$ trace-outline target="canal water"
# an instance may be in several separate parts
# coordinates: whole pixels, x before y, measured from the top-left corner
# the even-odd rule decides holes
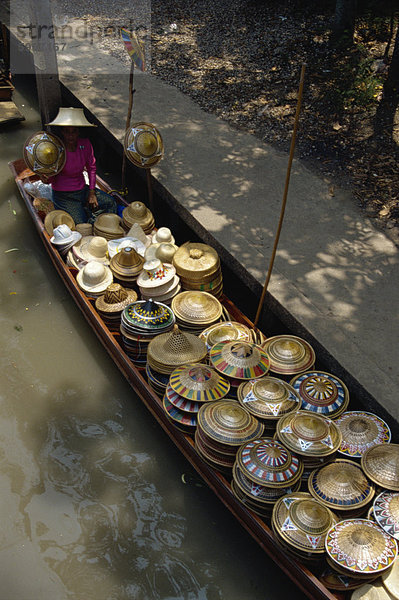
[[[120,374],[73,303],[44,251],[6,163],[20,157],[23,143],[30,134],[41,129],[35,97],[30,88],[19,81],[14,99],[27,120],[0,130],[0,267],[1,271],[0,470],[0,569],[1,583],[0,600],[84,600],[268,600],[303,597],[299,591],[265,555],[197,476],[154,420]]]

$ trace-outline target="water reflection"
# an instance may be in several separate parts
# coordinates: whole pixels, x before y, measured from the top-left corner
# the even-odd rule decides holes
[[[208,488],[199,484],[196,476],[117,371],[69,297],[44,251],[7,168],[6,161],[19,158],[23,141],[40,126],[36,109],[31,106],[27,88],[22,87],[15,98],[28,120],[20,126],[0,132],[1,174],[0,232],[0,268],[2,274],[0,328],[0,343],[5,350],[0,357],[0,483],[1,487],[0,544],[1,600],[41,600],[45,598],[99,600],[205,600],[279,598],[288,595],[302,597],[240,528]],[[187,486],[181,481],[182,473],[187,473]]]

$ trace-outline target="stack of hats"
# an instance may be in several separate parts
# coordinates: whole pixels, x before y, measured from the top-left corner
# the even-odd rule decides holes
[[[109,265],[108,252],[108,244],[106,239],[99,236],[87,236],[81,238],[81,240],[72,247],[67,256],[67,262],[68,266],[74,267],[80,270],[86,264],[90,261],[100,262],[107,266]]]
[[[369,481],[360,466],[356,462],[345,459],[336,459],[333,462],[313,471],[310,475],[308,481],[308,489],[311,494],[323,504],[335,512],[340,515],[340,519],[360,517],[367,514],[368,509],[375,493],[375,489],[373,483]]]
[[[306,411],[301,411],[292,412],[278,420],[276,427],[276,434],[278,439],[292,452],[301,456],[304,463],[303,483],[306,486],[307,479],[313,470],[334,460],[341,443],[341,435],[337,427],[331,419]]]
[[[188,290],[198,290],[207,292],[219,298],[222,295],[223,289],[222,275],[219,256],[213,248],[203,243],[197,243],[187,242],[180,247],[174,255],[173,261],[177,274],[180,276],[183,289]]]
[[[376,445],[389,443],[391,438],[391,433],[389,427],[381,418],[374,414],[362,411],[349,411],[343,413],[335,422],[341,433],[342,439],[339,452],[349,458],[361,458],[368,449]]]
[[[170,229],[166,227],[161,227],[153,234],[152,239],[152,244],[163,243],[168,243],[174,245],[175,243],[175,238],[174,238]]]
[[[75,244],[80,240],[82,236],[79,232],[73,231],[65,224],[61,224],[56,227],[53,231],[53,235],[50,239],[51,242],[57,249],[62,255],[66,255],[71,248]]]
[[[172,301],[172,309],[175,314],[177,322],[182,330],[198,335],[206,328],[218,322],[222,319],[223,312],[223,308],[219,300],[207,292],[195,291],[184,291],[176,295]]]
[[[233,470],[232,492],[240,501],[262,517],[269,517],[276,501],[284,495],[299,490],[303,468],[302,461],[297,457],[293,456],[285,447],[276,440],[265,437],[245,444],[238,450]]]
[[[262,345],[262,347],[269,357],[270,361],[270,372],[276,374],[278,377],[289,380],[294,376],[309,370],[313,367],[315,360],[315,352],[308,342],[296,336],[288,335],[278,335],[268,338]]]
[[[144,264],[144,260],[132,247],[127,246],[111,258],[110,267],[116,281],[120,283],[125,287],[131,288],[136,286],[137,277],[142,270]]]
[[[188,364],[202,362],[205,358],[207,353],[205,343],[194,335],[181,331],[176,324],[172,331],[158,335],[149,343],[147,354],[147,373],[150,385],[152,385],[149,374],[160,384],[162,375],[169,377],[172,372],[178,367]],[[167,381],[163,389],[159,388],[163,396],[166,390]]]
[[[104,294],[97,298],[95,302],[95,306],[97,311],[100,315],[105,323],[111,331],[119,331],[120,329],[122,311],[130,304],[137,300],[137,295],[135,291],[123,288],[119,283],[111,283],[106,289]]]
[[[289,555],[299,559],[309,565],[322,565],[326,556],[325,541],[329,531],[337,523],[337,518],[330,510],[306,493],[302,492],[295,492],[286,495],[278,500],[273,508],[272,519],[272,528],[279,543]]]
[[[146,261],[157,259],[161,260],[161,262],[171,264],[173,260],[174,255],[177,250],[177,246],[173,244],[169,243],[153,243],[146,249],[145,253],[145,257]]]
[[[147,360],[147,350],[150,343],[154,338],[160,334],[170,330],[174,326],[175,318],[169,307],[159,302],[147,301],[139,301],[131,303],[124,309],[121,315],[121,321],[120,330],[122,337],[122,344],[127,354],[134,364],[139,367],[145,367]]]
[[[76,231],[79,231],[82,235],[84,237],[93,235],[93,228],[92,224],[88,223],[77,223],[75,227]]]
[[[205,341],[208,351],[209,351],[211,347],[218,343],[226,341],[234,341],[239,340],[241,341],[252,342],[252,332],[246,325],[233,321],[224,321],[226,322],[217,323],[208,327],[200,333],[199,337]]]
[[[375,579],[380,575],[384,575],[394,567],[398,552],[396,540],[381,529],[378,524],[366,519],[351,518],[339,522],[332,526],[328,532],[325,541],[325,545],[327,553],[327,562],[333,571],[340,575],[350,579],[353,587],[353,579],[358,580],[360,586]],[[381,596],[374,595],[369,598],[381,597],[386,598],[390,597],[387,592]]]
[[[125,232],[121,225],[121,221],[120,217],[116,214],[112,213],[103,213],[98,216],[93,226],[93,231],[94,235],[104,237],[107,241],[117,239],[123,236]]]
[[[349,393],[345,384],[337,377],[326,372],[317,370],[312,370],[298,375],[291,379],[290,383],[300,397],[302,402],[301,410],[307,410],[327,417],[333,419],[337,419],[347,408],[349,401]]]
[[[178,428],[182,428],[186,432],[193,433],[197,423],[197,414],[200,407],[206,403],[217,401],[225,397],[231,385],[209,366],[199,363],[192,363],[178,368],[173,371],[170,377],[163,400],[164,408],[168,416]]]
[[[76,280],[80,289],[84,291],[87,296],[94,298],[96,298],[104,294],[106,289],[113,281],[113,276],[110,268],[101,263],[94,261],[90,261],[77,273]]]
[[[155,221],[154,223],[154,218],[150,210],[146,207],[144,203],[138,201],[130,203],[123,211],[122,216],[123,222],[123,226],[127,232],[136,222],[142,228],[145,234],[149,234],[153,232]]]
[[[228,399],[223,399],[200,406],[197,416],[197,428],[195,434],[195,447],[199,455],[209,464],[217,470],[231,474],[237,452],[240,446],[260,437],[263,433],[263,425],[239,405],[237,401]]]
[[[53,230],[60,225],[64,224],[68,226],[73,232],[76,228],[74,220],[70,214],[66,211],[56,209],[58,210],[53,210],[46,214],[44,222],[44,226],[49,236],[53,236]]]
[[[378,495],[374,501],[373,506],[373,517],[376,523],[387,533],[399,541],[399,492],[384,491]]]
[[[275,432],[277,423],[282,417],[298,411],[301,405],[301,401],[293,387],[283,380],[272,377],[265,377],[258,379],[254,379],[241,383],[237,392],[239,403],[265,425],[265,435],[273,436]]]
[[[267,354],[263,351],[261,347],[253,343],[238,341],[226,341],[215,344],[209,351],[209,359],[212,366],[225,377],[227,378],[231,385],[230,394],[232,397],[237,398],[238,388],[243,381],[264,377],[269,372],[269,360]]]
[[[170,305],[171,300],[179,293],[181,288],[179,278],[176,274],[175,268],[169,264],[164,264],[158,259],[145,262],[143,266],[143,270],[137,278],[137,283],[142,299],[154,299]]]

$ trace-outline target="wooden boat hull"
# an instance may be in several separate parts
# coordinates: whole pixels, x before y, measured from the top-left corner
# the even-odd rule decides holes
[[[229,481],[205,462],[196,452],[193,439],[176,428],[166,415],[162,402],[147,383],[144,372],[135,368],[120,345],[120,334],[110,332],[94,308],[94,301],[85,296],[78,287],[75,280],[76,270],[67,266],[53,246],[41,220],[35,210],[29,195],[24,188],[23,183],[27,178],[36,179],[22,159],[9,164],[20,192],[48,254],[57,271],[88,322],[110,356],[131,386],[160,425],[198,473],[241,524],[263,549],[309,598],[320,600],[337,600],[340,596],[329,591],[309,569],[294,558],[287,555],[277,541],[272,531],[261,518],[241,503],[233,494]],[[221,300],[233,319],[251,326],[251,323],[227,297],[223,296]],[[111,188],[98,176],[97,181],[99,187],[109,192]],[[125,203],[123,199],[118,197],[119,203]]]

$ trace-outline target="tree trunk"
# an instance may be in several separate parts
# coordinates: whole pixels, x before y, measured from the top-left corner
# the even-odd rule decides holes
[[[395,44],[390,64],[387,78],[384,85],[384,97],[388,98],[392,98],[398,97],[399,93],[399,26],[396,35]]]
[[[333,31],[333,37],[332,39],[335,44],[351,45],[353,41],[355,22],[357,4],[357,0],[336,0],[336,4]]]

